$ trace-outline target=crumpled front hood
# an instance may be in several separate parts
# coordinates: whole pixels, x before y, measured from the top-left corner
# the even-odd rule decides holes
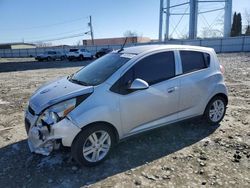
[[[46,84],[40,88],[34,93],[30,99],[29,103],[30,107],[34,110],[36,114],[40,114],[44,109],[52,105],[68,99],[76,97],[84,94],[91,93],[92,93],[94,89],[93,86],[85,86],[73,83],[68,80],[67,77],[64,77],[52,82]]]

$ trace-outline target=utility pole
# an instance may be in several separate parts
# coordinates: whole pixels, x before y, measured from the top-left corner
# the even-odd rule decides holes
[[[166,42],[169,38],[169,27],[170,23],[169,25],[170,15],[170,0],[167,0],[166,5],[166,11],[165,9],[166,13],[166,20],[165,20],[166,22],[165,27],[166,25],[165,39]]]
[[[163,19],[163,10],[164,12],[163,7],[163,0],[160,0],[160,8],[159,23],[159,42],[162,42],[162,33]]]
[[[197,35],[197,27],[198,11],[198,0],[190,0],[190,8],[189,23],[189,39],[196,39]]]
[[[89,20],[88,26],[90,27],[90,31],[92,43],[92,45],[94,45],[94,41],[93,30],[92,22],[92,18],[90,15]]]
[[[225,2],[225,7],[224,22],[224,37],[230,37],[230,33],[232,24],[232,0],[228,0],[226,1]]]

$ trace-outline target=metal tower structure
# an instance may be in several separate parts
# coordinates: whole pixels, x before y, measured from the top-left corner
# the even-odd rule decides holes
[[[165,40],[169,39],[170,17],[172,15],[180,15],[184,16],[185,15],[189,15],[189,37],[190,39],[194,39],[198,36],[197,35],[198,15],[221,10],[224,10],[224,37],[229,37],[230,35],[231,26],[232,20],[232,0],[190,0],[186,2],[173,5],[171,4],[170,0],[160,0],[160,5],[159,26],[159,41],[163,41],[163,32],[164,34],[164,40]],[[220,3],[224,3],[224,7],[223,8],[207,10],[202,12],[199,12],[199,4],[202,3]],[[184,6],[185,5],[189,5],[189,11],[187,14],[186,12],[180,13],[174,13],[170,10],[176,7]]]

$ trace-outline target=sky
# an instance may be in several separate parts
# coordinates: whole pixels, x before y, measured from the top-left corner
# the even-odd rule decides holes
[[[137,33],[138,35],[154,39],[158,39],[159,17],[159,4],[160,0],[0,0],[0,43],[17,42],[28,42],[47,41],[55,45],[66,44],[75,45],[84,39],[90,39],[90,35],[86,35],[67,39],[60,39],[69,36],[82,34],[89,31],[88,24],[90,15],[92,16],[94,36],[96,38],[123,37],[124,33],[129,30]],[[188,30],[188,16],[183,17],[178,25],[181,16],[171,16],[170,21],[170,33],[173,38],[181,37],[187,34]],[[199,16],[198,29],[200,35],[207,26],[212,24],[213,28],[218,28],[223,17],[223,10],[218,12],[206,14]],[[245,8],[250,10],[250,0],[233,0],[233,11],[241,12],[243,17],[243,25],[245,24],[244,15]],[[215,4],[203,4],[198,8],[203,11],[223,7],[223,3]],[[170,11],[177,12],[181,12],[188,11],[188,6],[183,6]],[[171,3],[175,4],[187,1],[188,0],[172,0]],[[176,26],[175,32],[173,31]],[[59,39],[54,41],[53,39]]]

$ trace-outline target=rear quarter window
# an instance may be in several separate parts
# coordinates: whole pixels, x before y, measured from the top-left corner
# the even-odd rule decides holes
[[[187,73],[203,69],[208,68],[210,65],[210,56],[208,53],[193,51],[180,51],[180,53],[182,64],[182,69],[184,74]]]

